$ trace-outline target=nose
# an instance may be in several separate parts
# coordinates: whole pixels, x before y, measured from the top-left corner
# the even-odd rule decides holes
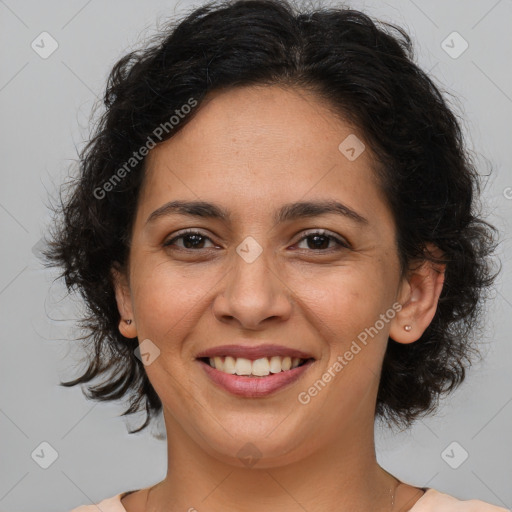
[[[250,330],[257,330],[267,326],[271,322],[279,322],[284,321],[290,317],[292,309],[292,292],[279,274],[278,270],[274,269],[265,249],[255,260],[245,259],[238,253],[233,254],[234,264],[222,282],[224,286],[214,299],[213,306],[213,313],[220,322],[237,323],[239,328]]]

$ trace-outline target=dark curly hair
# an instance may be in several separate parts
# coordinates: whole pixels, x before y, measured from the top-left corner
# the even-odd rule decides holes
[[[480,176],[463,138],[459,122],[434,82],[415,63],[411,39],[400,27],[373,20],[361,12],[346,8],[301,9],[285,0],[239,0],[208,3],[190,12],[181,20],[168,22],[141,50],[132,51],[120,59],[111,70],[103,100],[105,108],[94,129],[94,134],[79,155],[79,175],[63,185],[50,239],[44,254],[47,266],[61,266],[68,291],[78,291],[87,305],[87,317],[78,321],[87,334],[77,339],[87,343],[88,367],[80,378],[60,384],[73,387],[103,375],[102,383],[88,386],[88,399],[107,401],[130,397],[129,406],[124,415],[146,410],[145,423],[129,433],[139,432],[162,410],[162,403],[148,379],[142,361],[133,354],[139,340],[126,338],[118,331],[119,316],[111,273],[113,267],[125,268],[129,254],[130,236],[144,173],[145,157],[126,165],[139,149],[155,138],[155,127],[165,126],[157,142],[169,139],[193,118],[208,91],[251,85],[284,85],[311,91],[326,101],[334,113],[358,128],[375,155],[375,170],[397,225],[397,249],[403,274],[414,259],[421,258],[446,265],[444,285],[434,319],[417,342],[404,345],[389,339],[383,365],[375,412],[377,417],[388,419],[388,424],[409,427],[416,418],[434,410],[441,394],[453,390],[464,380],[466,368],[478,350],[472,343],[480,326],[486,292],[496,278],[492,256],[497,244],[496,229],[482,218],[477,200],[481,190]],[[193,98],[199,104],[170,129],[169,119]],[[425,249],[430,242],[442,251],[443,259],[437,259]]]

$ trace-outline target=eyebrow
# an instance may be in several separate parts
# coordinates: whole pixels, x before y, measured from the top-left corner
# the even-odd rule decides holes
[[[333,214],[340,215],[355,221],[360,224],[369,224],[367,219],[349,207],[335,200],[318,200],[316,201],[302,201],[285,204],[274,214],[273,219],[274,223],[282,223],[295,220],[302,218],[308,218],[326,214]],[[157,219],[175,214],[178,215],[191,216],[201,218],[209,218],[221,220],[229,223],[231,220],[231,215],[227,210],[218,205],[209,202],[201,201],[182,201],[176,200],[167,203],[157,209],[151,213],[146,221],[146,224],[155,222]]]

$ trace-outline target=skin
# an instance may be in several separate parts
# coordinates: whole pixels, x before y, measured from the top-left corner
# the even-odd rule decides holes
[[[396,490],[394,510],[409,510],[424,492],[398,480],[377,464],[374,443],[374,412],[381,368],[389,336],[398,343],[415,343],[432,320],[443,284],[443,271],[423,262],[401,277],[395,238],[395,224],[372,168],[374,158],[369,145],[357,159],[351,162],[337,148],[350,133],[365,141],[362,134],[333,114],[322,100],[305,91],[275,86],[252,86],[210,93],[193,118],[178,134],[150,151],[133,230],[128,270],[112,270],[123,335],[153,342],[161,353],[144,369],[162,401],[168,442],[168,471],[165,479],[151,488],[142,489],[122,499],[127,512],[188,510],[256,512],[263,508],[285,512],[339,510],[364,511],[391,510],[390,489]],[[197,353],[220,344],[249,344],[276,343],[310,352],[316,360],[297,382],[265,398],[239,398],[215,386],[195,358]],[[297,399],[343,355],[362,331],[372,325],[397,302],[403,307],[306,406]],[[341,215],[327,214],[275,224],[271,215],[285,203],[323,199],[338,200],[368,220],[363,224]],[[171,215],[146,223],[152,211],[176,199],[214,202],[231,212],[231,224],[218,219]],[[254,262],[248,264],[235,250],[248,235],[254,238],[264,250]],[[260,459],[249,468],[236,454],[248,442],[258,447]],[[195,247],[185,246],[198,239],[178,239],[169,247],[162,246],[185,228],[194,228],[204,236]],[[350,243],[350,248],[340,247],[333,241],[302,238],[321,229]]]

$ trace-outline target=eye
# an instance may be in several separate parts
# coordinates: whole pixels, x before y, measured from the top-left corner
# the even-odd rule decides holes
[[[203,245],[205,240],[209,240],[211,242],[210,238],[199,232],[192,230],[187,230],[182,232],[173,238],[163,243],[163,247],[168,247],[174,245],[177,240],[183,240],[183,247],[177,246],[180,249],[190,250],[191,249],[202,249],[206,248]]]
[[[327,234],[326,230],[317,230],[307,234],[300,239],[298,243],[299,244],[305,241],[308,246],[306,249],[315,250],[315,252],[327,252],[341,248],[350,248],[350,244],[342,239],[332,234]],[[210,247],[204,247],[205,241],[212,242],[212,248],[214,245],[210,238],[200,232],[191,229],[182,232],[168,241],[164,242],[163,247],[169,247],[174,246],[179,249],[189,250],[198,249],[207,249]],[[176,244],[180,239],[183,242],[182,246]],[[335,246],[329,247],[330,242],[334,242]]]
[[[317,250],[316,252],[321,252],[325,251],[334,250],[341,247],[346,248],[350,248],[350,246],[347,242],[340,238],[331,234],[327,234],[326,230],[316,230],[318,231],[311,232],[307,234],[300,239],[298,243],[305,241],[308,246],[306,249],[310,249]],[[334,247],[328,247],[330,242],[333,242],[337,245]],[[309,240],[313,242],[310,243],[306,242]]]

